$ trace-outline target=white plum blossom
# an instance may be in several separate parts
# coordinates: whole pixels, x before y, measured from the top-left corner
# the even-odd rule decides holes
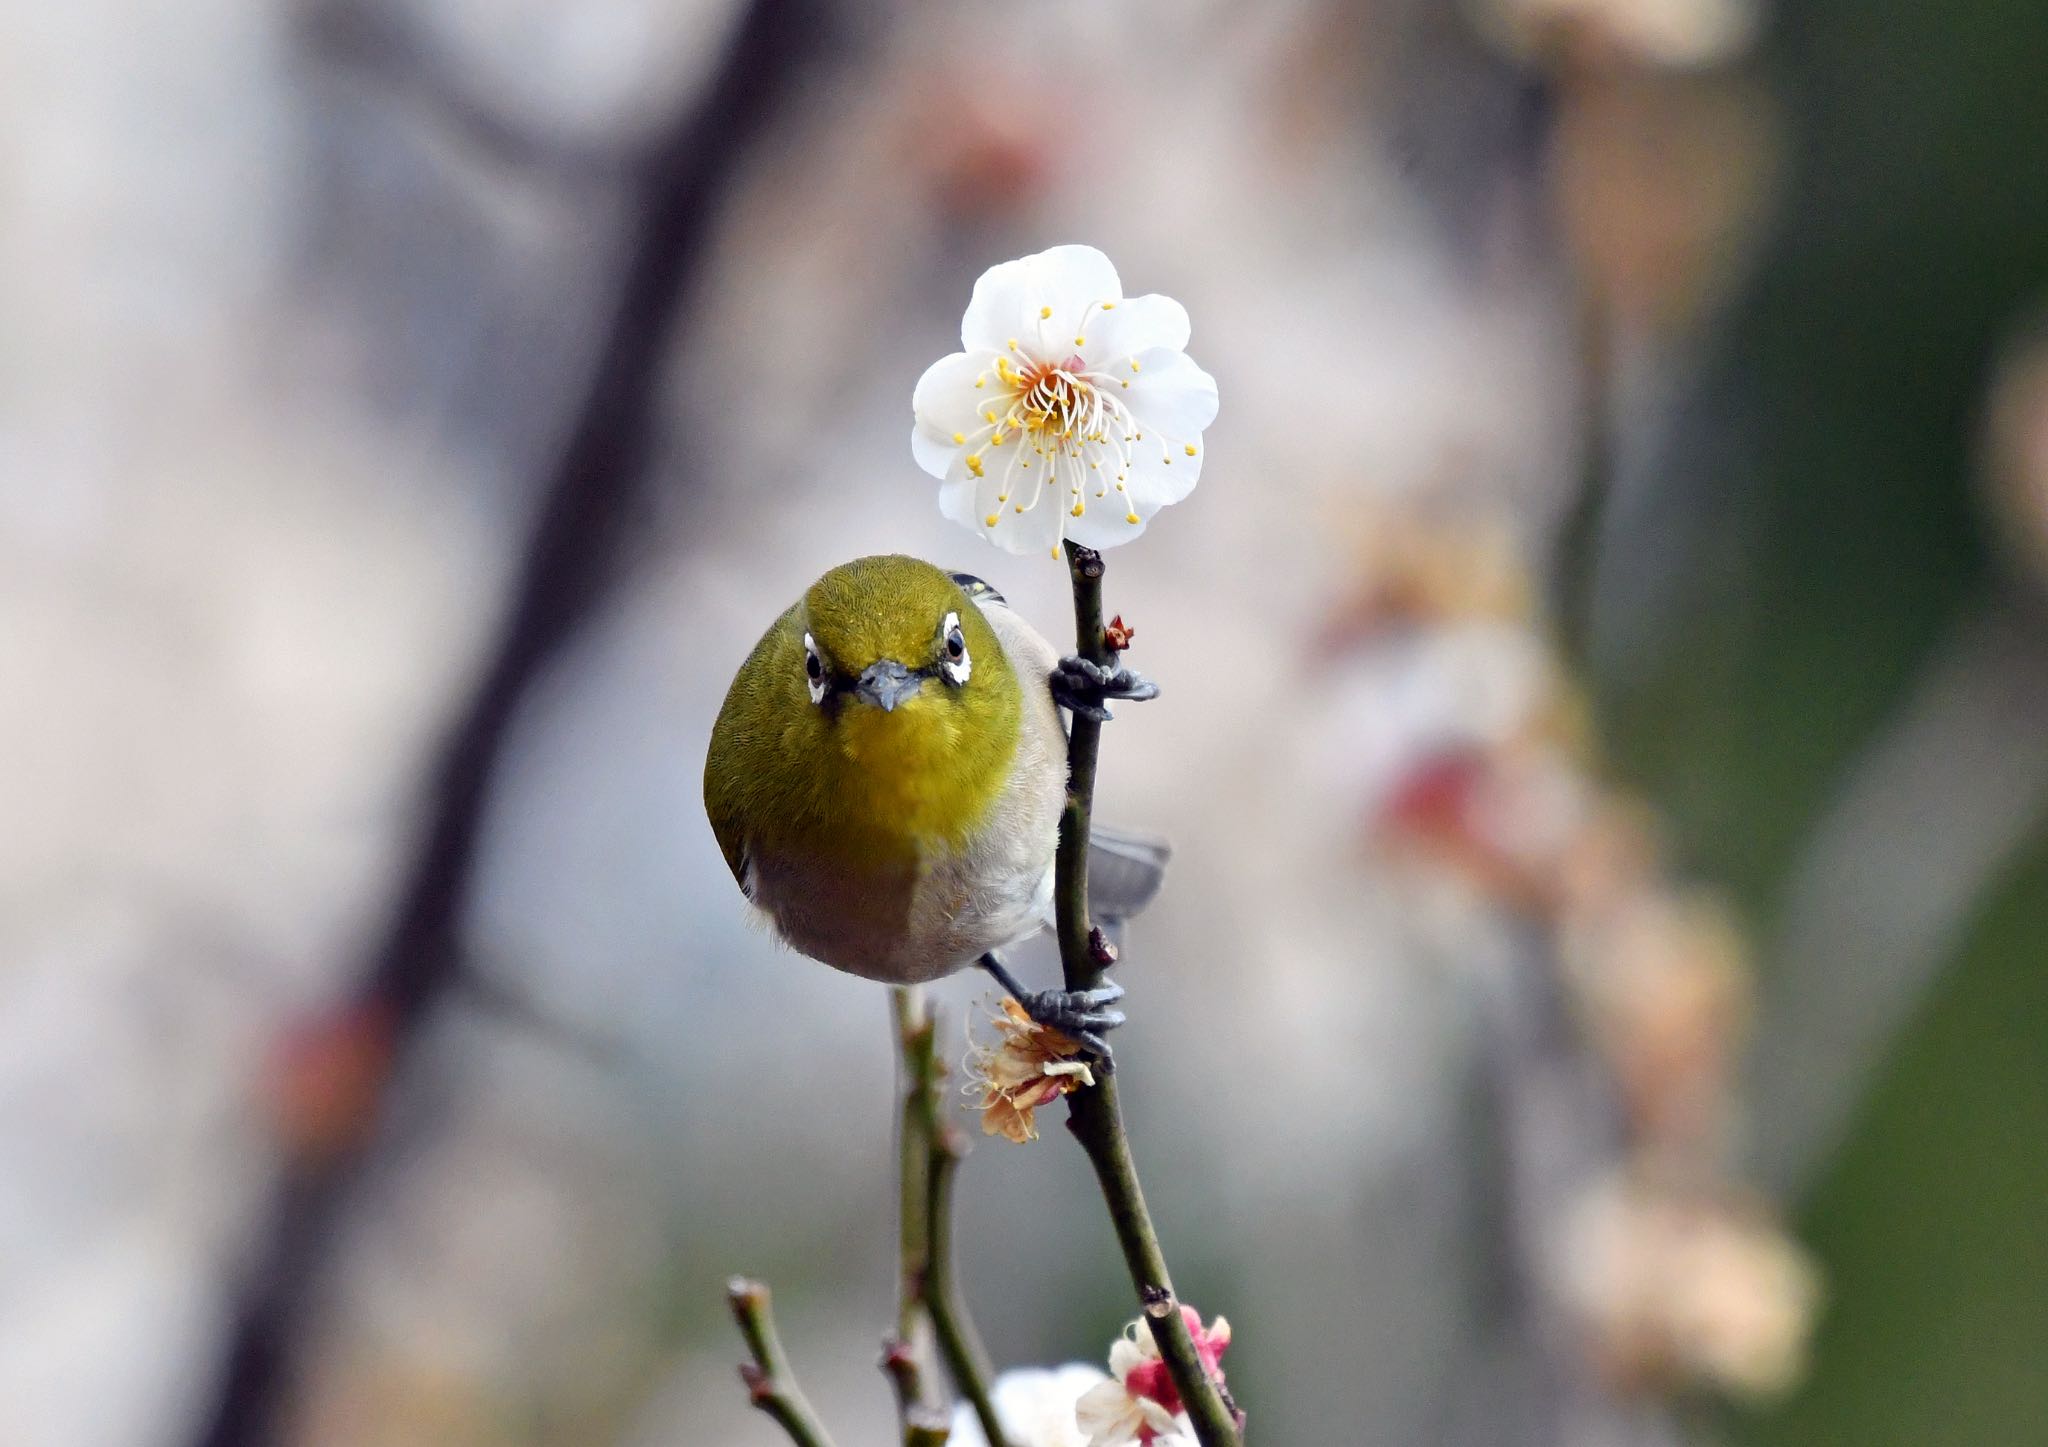
[[[1109,1379],[1101,1369],[1088,1364],[1071,1364],[1055,1369],[1023,1369],[1003,1373],[993,1385],[990,1397],[1012,1447],[1087,1447],[1087,1436],[1076,1423],[1076,1404],[1085,1392]],[[987,1447],[987,1439],[971,1407],[964,1403],[955,1411],[948,1447]]]
[[[1204,461],[1200,438],[1217,414],[1217,384],[1185,352],[1191,325],[1181,304],[1160,294],[1125,298],[1116,269],[1102,252],[1086,245],[1064,245],[991,268],[977,281],[961,324],[962,349],[927,368],[913,394],[912,450],[920,466],[942,481],[942,512],[1012,553],[1058,552],[1064,538],[1101,550],[1135,538],[1158,511],[1192,492]]]

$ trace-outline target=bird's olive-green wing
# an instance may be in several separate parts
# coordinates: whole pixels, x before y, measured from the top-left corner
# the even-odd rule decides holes
[[[794,703],[802,703],[802,644],[796,606],[791,606],[763,636],[735,676],[713,728],[704,775],[705,810],[726,863],[743,891],[749,891],[748,839],[753,815],[762,803],[764,782],[772,773],[775,761],[769,754],[779,743],[778,719]]]

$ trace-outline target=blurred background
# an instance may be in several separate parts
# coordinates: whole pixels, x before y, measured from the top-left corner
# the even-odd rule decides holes
[[[892,1052],[885,991],[778,950],[745,917],[699,804],[704,745],[727,680],[765,625],[829,565],[898,550],[982,573],[1055,635],[1068,615],[1063,568],[997,553],[943,522],[907,448],[910,391],[988,264],[1071,239],[1105,248],[1131,291],[1179,297],[1223,400],[1202,488],[1109,562],[1109,599],[1166,695],[1108,730],[1100,812],[1177,841],[1169,885],[1126,949],[1125,1109],[1180,1290],[1236,1327],[1229,1378],[1261,1444],[2038,1443],[2048,1420],[2048,972],[2048,107],[2048,9],[2018,0],[1815,0],[1768,14],[1737,0],[1145,0],[875,5],[709,0],[86,0],[6,7],[0,50],[0,1277],[0,1441],[32,1447],[772,1444],[739,1387],[720,1283],[742,1269],[772,1281],[797,1369],[844,1447],[893,1440],[878,1346],[895,1313]],[[961,1176],[962,1280],[999,1364],[1100,1361],[1130,1301],[1083,1157],[1054,1129],[1036,1146],[981,1141]],[[956,1060],[980,980],[937,991]]]

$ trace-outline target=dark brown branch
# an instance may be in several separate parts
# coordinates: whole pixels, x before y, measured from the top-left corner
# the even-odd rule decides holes
[[[1240,1447],[1238,1416],[1202,1365],[1183,1317],[1143,1194],[1121,1116],[1115,1075],[1099,1071],[1097,1084],[1069,1095],[1069,1127],[1093,1165],[1140,1303],[1202,1447]],[[1099,988],[1115,955],[1102,944],[1087,912],[1087,856],[1101,723],[1077,714],[1073,717],[1069,743],[1069,790],[1060,828],[1056,883],[1057,929],[1066,987],[1075,991]],[[1102,580],[1105,569],[1100,554],[1070,542],[1066,546],[1075,603],[1077,650],[1094,663],[1109,665],[1116,661],[1104,631]]]
[[[438,1001],[456,979],[486,804],[512,724],[531,687],[604,597],[656,437],[660,380],[677,319],[707,252],[723,200],[742,160],[769,121],[797,65],[825,36],[815,8],[802,0],[753,0],[699,103],[677,117],[629,170],[632,226],[600,348],[559,455],[549,471],[506,617],[470,700],[449,731],[424,792],[426,821],[384,936],[336,1018],[376,1018],[386,1033],[375,1076],[365,1082],[363,1125],[343,1142],[316,1149],[289,1143],[260,1244],[252,1256],[211,1399],[191,1439],[200,1447],[256,1447],[282,1439],[280,1425],[306,1317],[340,1212],[367,1160],[370,1140],[394,1079]]]

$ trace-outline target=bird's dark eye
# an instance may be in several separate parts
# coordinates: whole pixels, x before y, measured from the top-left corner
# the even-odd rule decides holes
[[[955,685],[964,685],[971,676],[972,667],[958,613],[949,612],[941,622],[941,640],[942,656],[939,660],[940,672],[947,681]]]
[[[830,690],[826,675],[826,669],[815,643],[810,634],[806,633],[803,640],[806,655],[805,670],[807,677],[807,690],[813,703],[822,704]]]

